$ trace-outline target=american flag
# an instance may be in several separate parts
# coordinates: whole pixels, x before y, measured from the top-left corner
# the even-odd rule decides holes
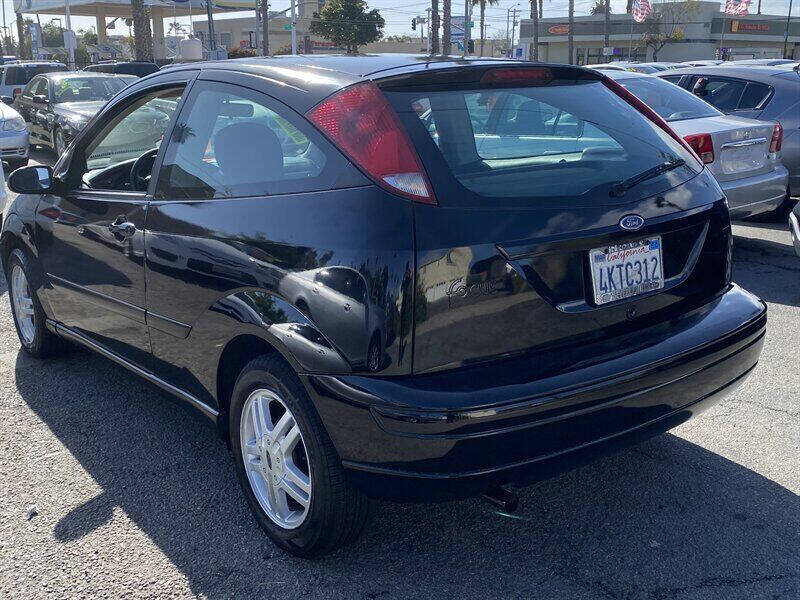
[[[733,15],[745,15],[749,14],[749,5],[751,0],[726,0],[725,5],[725,13]]]
[[[632,15],[634,20],[639,23],[643,22],[649,15],[651,11],[649,0],[634,0],[632,10]]]

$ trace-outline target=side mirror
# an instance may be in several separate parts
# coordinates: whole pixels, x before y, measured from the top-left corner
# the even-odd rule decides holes
[[[52,190],[54,179],[52,169],[48,166],[35,165],[19,168],[12,172],[8,179],[8,186],[11,191],[20,194],[45,194]]]
[[[0,97],[0,101],[5,104],[8,105],[13,105],[13,99],[11,96],[3,95],[1,96]]]
[[[43,95],[37,95],[33,96],[33,102],[39,104],[47,104],[48,100],[47,96]]]

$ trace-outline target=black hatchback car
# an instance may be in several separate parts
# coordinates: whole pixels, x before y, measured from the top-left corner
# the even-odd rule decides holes
[[[5,211],[0,245],[15,321],[24,350],[37,358],[57,354],[65,339],[91,348],[196,407],[214,421],[231,448],[241,487],[261,527],[283,548],[302,557],[323,554],[360,534],[371,498],[428,501],[483,494],[511,506],[514,486],[531,483],[680,424],[734,390],[757,365],[765,334],[766,305],[731,282],[731,231],[724,194],[690,148],[652,111],[600,72],[558,65],[377,55],[356,57],[293,57],[194,64],[172,68],[133,84],[116,96],[81,132],[53,169],[38,165],[13,172],[9,186],[20,194]]]

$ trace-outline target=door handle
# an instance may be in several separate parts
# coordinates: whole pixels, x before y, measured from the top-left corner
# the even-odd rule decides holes
[[[136,231],[135,224],[125,221],[121,215],[112,223],[108,225],[108,228],[111,233],[121,235],[125,237],[130,237],[134,235]]]

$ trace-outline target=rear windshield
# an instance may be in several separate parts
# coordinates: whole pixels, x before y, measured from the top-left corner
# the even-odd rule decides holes
[[[626,201],[661,192],[680,184],[697,174],[702,168],[685,148],[598,81],[556,81],[544,86],[517,88],[438,91],[404,91],[387,93],[415,143],[440,201],[446,204],[485,204],[488,198],[496,203],[529,205],[532,200],[565,201],[572,205],[609,202],[613,184],[626,180],[664,163],[683,159],[686,164],[640,184],[625,197]]]
[[[618,79],[617,82],[623,86],[645,103],[667,121],[674,121],[714,116],[723,114],[709,104],[691,93],[670,82],[654,77],[630,77]]]

